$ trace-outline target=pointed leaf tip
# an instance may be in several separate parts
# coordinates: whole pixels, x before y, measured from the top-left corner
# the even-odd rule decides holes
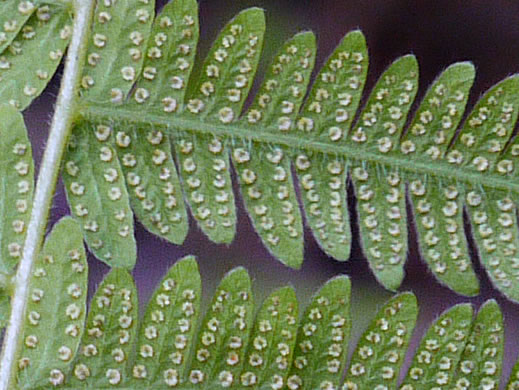
[[[413,293],[402,293],[389,300],[379,311],[362,336],[354,352],[346,378],[346,389],[359,388],[357,389],[395,388],[404,359],[411,335],[415,326],[418,313],[416,298]]]

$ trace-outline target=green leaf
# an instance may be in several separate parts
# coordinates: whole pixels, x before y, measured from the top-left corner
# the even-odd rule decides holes
[[[131,123],[126,126],[117,126],[118,130],[115,134],[117,154],[120,160],[133,210],[140,221],[149,231],[175,244],[182,244],[188,232],[188,218],[179,178],[173,160],[169,136],[162,131],[151,126],[144,126],[136,129]]]
[[[470,90],[473,84],[475,76],[475,69],[473,64],[469,62],[459,62],[451,65],[436,78],[427,91],[409,127],[406,131],[400,144],[401,151],[405,154],[416,153],[416,157],[421,159],[429,155],[433,160],[440,158],[446,153],[449,145],[447,141],[453,137],[465,110]]]
[[[516,195],[506,191],[501,191],[484,187],[474,184],[466,189],[466,198],[468,211],[472,224],[474,237],[478,243],[481,260],[493,284],[510,298],[514,300],[519,300],[518,272],[519,262],[517,255],[517,250],[519,242],[516,217],[517,213],[517,207],[514,201]]]
[[[451,179],[421,174],[408,174],[408,178],[410,193],[414,206],[416,222],[423,257],[438,280],[462,294],[471,296],[479,293],[479,283],[471,263],[465,234],[463,228],[463,184]],[[434,159],[442,158],[449,144],[445,140],[452,138],[464,112],[469,92],[475,78],[475,69],[471,63],[464,62],[451,65],[440,75],[430,87],[400,145],[403,154],[416,154],[417,159],[427,155]]]
[[[351,284],[348,278],[344,276],[339,276],[326,283],[317,294],[313,297],[312,301],[305,311],[299,328],[292,366],[287,382],[288,389],[310,389],[337,388],[344,370],[348,351],[347,347],[351,328],[350,303]]]
[[[320,71],[313,86],[296,126],[302,136],[325,142],[330,140],[337,144],[344,143],[360,101],[368,67],[368,57],[364,34],[357,30],[346,35]],[[351,235],[348,208],[346,202],[346,179],[347,173],[346,160],[339,156],[331,157],[302,150],[297,155],[295,165],[307,220],[317,241],[326,253],[338,260],[347,260],[350,254]]]
[[[47,290],[33,290],[24,332],[25,345],[20,356],[18,377],[22,389],[47,389],[51,385],[69,389],[148,389],[162,388],[199,389],[233,388],[242,389],[361,389],[395,389],[418,314],[416,298],[411,292],[395,296],[384,305],[362,336],[352,357],[345,383],[340,387],[346,361],[351,324],[350,311],[350,280],[344,276],[333,278],[316,294],[298,323],[298,303],[293,288],[287,286],[274,292],[264,301],[254,321],[254,306],[249,275],[243,268],[234,269],[221,281],[201,325],[197,325],[201,296],[200,273],[193,257],[183,258],[171,268],[154,293],[141,323],[137,326],[137,294],[131,275],[124,269],[114,268],[100,285],[92,300],[85,331],[83,327],[86,293],[86,263],[79,225],[70,218],[65,218],[56,227],[47,242],[30,283],[46,281],[53,302],[48,301]],[[472,307],[467,304],[457,305],[441,315],[430,327],[421,342],[400,390],[451,388],[462,389],[498,389],[502,365],[504,334],[502,314],[496,301],[488,301],[481,309],[476,319],[472,323]],[[35,364],[26,354],[38,352],[49,333],[57,335],[51,347],[44,348],[47,354]],[[49,315],[44,317],[34,314],[33,306],[41,308],[41,303],[50,306]],[[61,325],[58,315],[62,306],[67,316],[79,316]],[[57,258],[67,260],[63,265],[71,266],[73,272],[55,268]],[[34,335],[44,322],[46,334]],[[81,335],[80,353],[73,359]],[[514,389],[516,385],[512,376],[508,390]],[[54,329],[62,329],[66,336],[54,333]],[[40,371],[47,375],[38,380]],[[77,250],[71,241],[80,246]]]
[[[265,28],[264,12],[257,8],[250,8],[237,15],[222,31],[212,47],[202,68],[200,79],[196,81],[196,87],[186,106],[186,114],[203,121],[228,124],[236,120],[248,95],[259,61]],[[231,180],[227,144],[216,136],[179,133],[174,139],[187,202],[190,206],[194,217],[201,228],[212,241],[219,243],[229,243],[233,240],[235,232],[236,216],[234,197]]]
[[[455,388],[472,389],[499,389],[499,385],[503,361],[502,363],[504,348],[504,330],[503,317],[497,301],[489,300],[479,310],[466,346],[461,357],[461,360],[457,369],[457,376],[454,382]]]
[[[209,122],[216,121],[223,123],[229,123],[238,118],[247,97],[255,76],[262,48],[265,29],[265,19],[264,10],[257,8],[248,8],[236,15],[222,30],[213,44],[204,62],[198,79],[194,80],[194,87],[190,92],[185,111],[195,117]]]
[[[475,183],[466,188],[466,199],[475,239],[478,244],[481,259],[493,283],[508,296],[515,300],[519,299],[519,289],[516,285],[517,275],[515,260],[511,262],[506,260],[515,255],[519,241],[516,220],[516,206],[513,200],[515,195],[506,190],[500,190]],[[478,102],[467,119],[464,126],[447,154],[447,162],[477,172],[484,172],[492,170],[505,148],[515,126],[519,112],[519,98],[517,94],[519,87],[519,75],[507,78],[491,88]]]
[[[190,355],[193,345],[200,309],[201,287],[200,275],[197,264],[193,257],[187,257],[174,265],[164,278],[159,286],[155,291],[148,306],[140,328],[136,351],[137,355],[132,370],[132,374],[138,386],[165,386],[175,387],[186,376]]]
[[[148,44],[147,53],[144,59],[143,71],[136,84],[135,91],[132,96],[133,102],[148,110],[174,114],[178,108],[183,106],[189,78],[192,71],[199,35],[198,6],[196,0],[175,0],[166,4],[155,20]]]
[[[418,234],[422,251],[422,255],[437,279],[459,293],[468,296],[473,296],[479,294],[479,281],[471,263],[466,236],[463,228],[464,224],[463,220],[464,192],[462,183],[448,178],[432,177],[428,175],[412,174],[407,176],[409,180],[409,192],[414,204],[414,209]]]
[[[154,15],[154,0],[108,0],[97,2],[90,39],[87,50],[87,61],[81,82],[82,95],[86,100],[110,104],[121,104],[124,100],[140,73],[146,53],[146,45],[149,36]]]
[[[189,205],[193,216],[201,228],[213,242],[230,244],[234,238],[236,219],[234,200],[231,185],[230,170],[226,145],[217,138],[209,136],[191,136],[183,133],[176,142],[177,154],[179,165],[179,171],[183,186],[186,201]]]
[[[357,199],[357,209],[363,247],[371,268],[379,282],[387,289],[396,290],[400,285],[404,277],[404,265],[407,252],[407,227],[405,203],[405,183],[399,172],[393,170],[387,165],[355,163],[352,168],[352,178],[356,189]]]
[[[298,320],[298,302],[293,288],[286,287],[273,292],[264,302],[255,320],[255,324],[250,339],[242,370],[237,387],[245,389],[257,389],[268,390],[282,386],[286,381],[289,371],[297,336]]]
[[[362,243],[371,268],[379,282],[389,289],[394,290],[399,287],[404,276],[404,266],[407,249],[407,227],[405,201],[405,182],[400,170],[389,165],[355,160],[352,164],[352,177],[357,196],[357,210],[359,217]],[[362,112],[358,123],[348,137],[362,150],[368,150],[383,154],[392,152],[398,143],[399,136],[416,93],[418,84],[418,67],[415,57],[407,55],[398,59],[383,73],[371,94],[367,104]]]
[[[77,387],[96,388],[110,388],[124,383],[128,366],[128,360],[132,354],[134,341],[136,337],[138,313],[138,301],[136,289],[132,278],[128,271],[121,268],[113,268],[103,281],[92,299],[85,330],[81,342],[81,350],[74,364],[71,377],[71,384]]]
[[[22,115],[12,107],[6,106],[0,106],[0,231],[0,272],[7,274],[11,273],[14,267],[21,258],[26,232],[26,228],[30,217],[34,185],[34,166],[31,147]]]
[[[18,384],[21,389],[33,390],[39,387],[47,388],[63,384],[79,345],[86,313],[87,283],[88,272],[81,231],[76,222],[70,218],[66,217],[56,224],[46,241],[43,248],[34,265],[29,284],[29,298],[26,311],[21,349],[18,361]]]
[[[0,26],[3,26],[0,30],[0,53],[2,53],[12,42],[23,27],[31,15],[36,11],[37,7],[32,1],[7,0],[0,3]]]
[[[484,172],[492,170],[500,155],[503,152],[514,127],[519,113],[519,100],[517,93],[519,86],[519,76],[512,76],[492,87],[478,102],[467,119],[464,126],[447,155],[448,162],[478,172]],[[517,278],[516,263],[505,261],[514,255],[519,244],[517,226],[515,222],[516,206],[513,200],[515,196],[506,191],[498,191],[494,188],[478,185],[469,185],[466,191],[466,198],[475,238],[479,246],[480,257],[493,283],[508,296],[518,300],[519,290],[514,282]]]
[[[241,364],[244,358],[245,352],[252,326],[254,307],[249,275],[243,268],[237,268],[229,273],[221,282],[216,292],[198,333],[198,342],[195,350],[188,377],[186,379],[186,389],[213,389],[217,387],[228,387],[238,382]]]
[[[385,388],[390,389],[396,387],[400,371],[414,326],[415,326],[418,310],[415,296],[409,292],[397,296],[389,301],[378,313],[362,336],[353,355],[343,388],[347,390],[356,389],[368,389]]]
[[[64,158],[63,180],[65,185],[67,197],[72,213],[81,224],[89,249],[100,259],[112,266],[123,267],[129,269],[133,268],[136,260],[136,247],[133,231],[133,214],[130,208],[127,190],[124,184],[123,173],[113,143],[118,134],[114,135],[111,125],[100,125],[94,126],[86,121],[77,125],[73,130],[66,154]],[[127,163],[131,158],[126,159],[123,155],[122,164]]]
[[[399,390],[413,390],[417,389],[430,390],[441,388],[446,388],[453,383],[454,374],[470,334],[473,314],[472,306],[468,304],[455,306],[443,314],[431,325],[426,334],[422,339],[419,347],[415,354],[406,378]]]
[[[360,115],[359,120],[348,138],[362,149],[374,150],[381,153],[388,153],[395,150],[399,137],[416,94],[418,85],[418,65],[415,55],[406,55],[395,60],[385,72],[381,75]]]
[[[186,235],[185,223],[169,224],[184,219],[183,205],[177,194],[182,190],[196,220],[208,237],[216,243],[230,243],[235,235],[236,216],[228,156],[230,151],[245,207],[266,248],[278,259],[292,268],[300,268],[303,258],[302,205],[310,229],[326,253],[341,261],[348,258],[351,240],[346,189],[346,178],[351,177],[356,197],[361,244],[375,276],[386,289],[396,290],[403,280],[410,220],[407,215],[405,191],[409,188],[423,257],[438,280],[463,295],[476,295],[480,286],[470,260],[462,209],[468,209],[483,265],[496,287],[510,299],[518,301],[519,238],[516,225],[512,222],[516,207],[519,138],[511,136],[519,110],[519,76],[508,77],[489,91],[469,116],[459,137],[455,137],[475,75],[473,64],[466,62],[451,65],[430,86],[408,129],[404,127],[418,88],[418,63],[412,54],[397,59],[380,77],[361,112],[357,111],[367,76],[368,58],[364,36],[357,30],[347,35],[319,72],[311,90],[307,92],[314,63],[316,38],[309,32],[298,34],[282,47],[249,109],[240,115],[257,67],[264,31],[264,12],[255,8],[241,12],[220,34],[200,72],[191,73],[198,31],[195,5],[192,0],[177,0],[163,11],[155,24],[144,71],[129,100],[107,106],[104,101],[81,100],[79,114],[92,125],[110,123],[133,144],[122,154],[131,154],[132,174],[127,180],[137,216],[151,232],[179,244]],[[147,136],[156,130],[168,134],[175,149],[181,185],[176,182],[167,140],[158,149],[147,145]],[[157,153],[163,156],[171,182],[163,184],[163,172],[150,157]],[[298,178],[302,204],[298,204],[292,176],[292,166]],[[174,194],[174,210],[171,214],[164,196]],[[131,184],[137,175],[143,184]],[[120,56],[127,56],[122,46]]]
[[[20,110],[24,109],[40,94],[50,81],[60,63],[67,46],[71,37],[71,20],[68,7],[54,5],[42,5],[34,12],[16,38],[0,55],[0,100],[9,104]],[[20,5],[30,3],[20,1]]]
[[[297,201],[290,165],[290,151],[276,145],[267,145],[235,140],[232,155],[238,175],[243,200],[256,230],[269,251],[281,261],[293,268],[299,268],[303,260],[303,245],[302,220]],[[263,126],[265,131],[282,134],[290,131],[301,106],[315,61],[315,37],[313,33],[307,32],[297,35],[285,43],[269,68],[263,84],[242,122],[253,128]]]
[[[174,164],[169,136],[165,135],[162,129],[147,125],[135,127],[130,123],[117,125],[117,153],[123,162],[122,166],[125,176],[132,207],[137,217],[149,231],[175,244],[182,244],[188,232],[188,219],[178,175]],[[167,4],[156,19],[150,37],[141,75],[135,86],[131,103],[136,105],[136,110],[146,110],[164,112],[173,114],[178,106],[183,104],[187,81],[191,72],[198,39],[198,8],[195,0],[177,0]]]
[[[447,155],[449,163],[459,166],[466,166],[476,171],[486,172],[504,150],[508,140],[515,126],[519,112],[519,97],[517,93],[519,86],[519,75],[515,75],[505,79],[491,88],[478,102],[469,115],[461,131],[456,138]]]

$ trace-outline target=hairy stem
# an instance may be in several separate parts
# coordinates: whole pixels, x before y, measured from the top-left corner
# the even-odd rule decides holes
[[[4,338],[5,342],[0,359],[0,390],[8,390],[15,387],[14,380],[15,362],[23,331],[22,327],[28,292],[28,283],[34,262],[42,244],[62,157],[75,113],[75,107],[77,99],[77,86],[82,73],[86,48],[86,42],[90,28],[90,21],[94,6],[94,0],[75,0],[75,16],[72,41],[68,50],[64,73],[47,144],[41,164],[37,182],[30,221],[28,227],[23,256],[16,273],[14,295],[12,299],[12,309],[7,330]]]

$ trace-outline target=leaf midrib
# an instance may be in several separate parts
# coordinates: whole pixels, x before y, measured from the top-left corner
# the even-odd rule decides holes
[[[512,181],[510,177],[501,177],[488,172],[482,173],[463,167],[455,167],[444,160],[439,161],[418,159],[395,155],[386,155],[361,148],[356,145],[341,144],[336,145],[313,139],[302,137],[300,133],[283,134],[258,130],[257,128],[248,128],[235,124],[225,125],[217,123],[207,123],[184,116],[170,116],[153,113],[143,113],[137,118],[133,109],[122,106],[113,109],[94,104],[85,105],[78,110],[78,116],[94,122],[125,123],[132,123],[143,126],[163,126],[167,128],[194,133],[207,134],[228,138],[238,138],[266,144],[286,146],[294,150],[302,150],[335,156],[340,156],[346,159],[383,164],[395,168],[412,173],[425,174],[435,177],[442,177],[454,181],[469,183],[474,185],[503,190],[519,193],[519,182]]]

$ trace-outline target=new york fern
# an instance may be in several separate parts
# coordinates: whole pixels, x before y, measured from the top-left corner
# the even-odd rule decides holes
[[[250,278],[243,268],[234,269],[222,280],[200,324],[201,282],[196,261],[191,257],[178,261],[166,274],[154,293],[141,321],[138,315],[137,293],[131,275],[122,268],[114,268],[96,289],[85,324],[87,267],[79,226],[69,218],[58,223],[49,237],[35,266],[22,346],[18,363],[18,383],[21,389],[59,388],[188,389],[250,388],[259,389],[438,389],[497,389],[500,381],[504,341],[503,319],[498,304],[488,300],[473,320],[471,305],[464,304],[455,306],[435,320],[423,338],[402,385],[398,379],[418,314],[416,298],[410,292],[397,295],[383,306],[359,339],[343,381],[351,326],[349,278],[342,276],[333,278],[322,287],[304,310],[300,310],[293,288],[285,287],[271,293],[256,313]],[[508,389],[515,389],[518,382],[512,377]]]
[[[518,141],[513,132],[519,111],[519,78],[512,75],[490,89],[462,121],[476,70],[468,61],[452,64],[432,83],[412,118],[408,117],[418,90],[418,63],[412,54],[399,58],[382,74],[359,111],[368,69],[366,41],[360,30],[348,33],[327,60],[309,88],[316,55],[315,34],[301,32],[283,44],[246,109],[260,59],[265,31],[264,12],[256,7],[244,10],[226,25],[195,72],[199,33],[198,6],[196,0],[173,0],[156,15],[153,0],[102,0],[91,11],[87,2],[1,0],[0,11],[0,141],[0,328],[9,313],[9,289],[21,281],[12,275],[24,253],[24,240],[38,258],[28,261],[27,301],[12,309],[23,319],[11,374],[20,389],[70,388],[139,388],[376,389],[498,389],[501,375],[504,339],[502,312],[494,301],[487,302],[473,320],[471,305],[456,305],[436,320],[424,337],[404,380],[400,374],[418,312],[415,295],[405,292],[390,300],[372,321],[347,364],[351,317],[349,313],[350,281],[344,275],[328,281],[299,317],[299,305],[291,286],[273,292],[256,313],[249,275],[239,268],[225,276],[200,324],[201,281],[194,259],[179,260],[167,274],[139,320],[137,294],[131,274],[137,256],[133,222],[134,214],[150,232],[175,244],[182,244],[188,232],[188,210],[211,241],[224,244],[232,243],[236,230],[236,202],[241,198],[259,236],[272,254],[289,267],[300,268],[303,257],[303,217],[323,251],[340,261],[350,258],[351,230],[346,191],[348,182],[354,187],[362,247],[375,276],[384,287],[395,291],[402,283],[407,247],[407,199],[414,214],[422,256],[438,280],[458,293],[472,297],[479,292],[479,281],[471,263],[462,213],[466,209],[482,263],[495,287],[511,300],[519,301],[519,264],[516,210]],[[71,101],[62,128],[72,127],[70,137],[58,141],[66,150],[62,164],[62,175],[72,216],[59,221],[40,251],[44,221],[38,221],[39,238],[28,236],[34,193],[34,164],[21,113],[43,90],[55,72],[72,38],[72,61]],[[87,266],[83,238],[94,255],[114,268],[97,290],[86,318]],[[512,374],[507,389],[519,389],[519,365]],[[74,42],[72,17],[86,39]],[[241,197],[233,192],[233,168]]]
[[[454,135],[462,118],[475,71],[471,63],[456,63],[444,71],[432,85],[407,130],[403,129],[418,86],[418,65],[413,55],[397,59],[379,79],[353,127],[366,77],[368,58],[364,36],[358,30],[347,35],[324,65],[304,101],[315,58],[315,38],[311,32],[300,33],[284,45],[269,68],[264,81],[247,111],[242,113],[258,64],[265,26],[263,12],[254,8],[243,11],[221,31],[195,79],[190,81],[198,33],[196,1],[171,1],[151,24],[152,6],[143,3],[136,11],[121,0],[108,9],[98,6],[90,43],[78,118],[64,165],[64,180],[73,214],[81,221],[87,244],[96,256],[109,264],[132,268],[134,255],[132,211],[150,231],[174,243],[182,243],[188,230],[184,198],[202,230],[215,242],[231,243],[236,229],[235,196],[232,190],[230,155],[236,172],[243,201],[256,230],[269,250],[286,265],[299,268],[303,258],[302,220],[291,171],[294,167],[308,224],[323,250],[340,261],[349,258],[351,236],[345,186],[349,174],[356,191],[362,244],[375,276],[387,288],[396,290],[402,281],[407,248],[406,185],[414,208],[423,256],[438,279],[461,294],[476,295],[480,286],[470,261],[463,224],[463,208],[467,206],[483,264],[496,287],[512,300],[517,300],[517,232],[514,196],[516,142],[509,140],[518,115],[518,77],[507,78],[484,95],[467,118],[458,135]],[[106,13],[119,15],[106,21]]]

